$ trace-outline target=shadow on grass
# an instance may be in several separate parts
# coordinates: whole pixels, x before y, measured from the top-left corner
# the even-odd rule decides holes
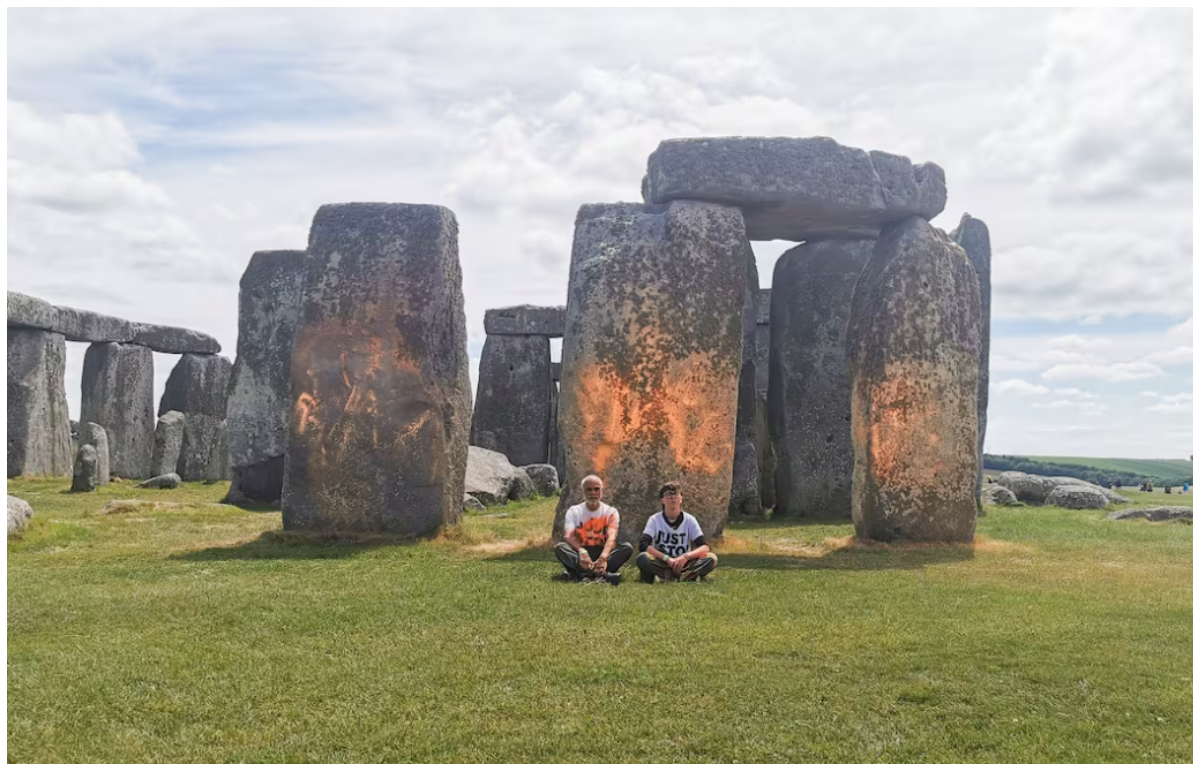
[[[170,559],[188,561],[261,560],[296,559],[304,560],[349,558],[371,550],[384,547],[411,544],[414,540],[385,535],[348,533],[309,533],[273,530],[264,532],[253,540],[228,546],[218,546],[172,555]]]

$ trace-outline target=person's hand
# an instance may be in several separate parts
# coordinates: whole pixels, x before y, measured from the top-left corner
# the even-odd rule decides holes
[[[607,573],[608,560],[607,556],[601,554],[594,564],[594,571],[599,574],[603,574]]]
[[[594,564],[589,554],[585,551],[581,551],[579,555],[579,565],[582,570],[591,570]]]
[[[682,555],[671,558],[668,559],[668,564],[675,575],[680,575],[688,560]]]

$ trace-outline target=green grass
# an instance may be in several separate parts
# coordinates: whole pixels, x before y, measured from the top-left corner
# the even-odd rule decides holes
[[[28,499],[37,512],[27,532],[8,546],[8,761],[13,762],[215,762],[498,761],[571,762],[761,761],[1184,762],[1192,759],[1192,530],[1187,524],[1107,521],[1104,513],[1031,508],[989,510],[975,547],[874,547],[853,544],[850,524],[734,523],[716,547],[722,561],[712,580],[700,584],[640,585],[630,564],[623,586],[559,584],[546,538],[555,502],[548,499],[506,507],[507,517],[472,517],[439,539],[420,543],[305,539],[279,533],[280,513],[215,506],[226,486],[189,484],[175,491],[141,491],[122,483],[91,494],[62,494],[69,481],[12,480],[8,492]],[[186,501],[186,508],[100,516],[97,510],[111,498]],[[1136,504],[1176,496],[1132,493]]]
[[[1169,479],[1192,476],[1193,471],[1193,463],[1186,459],[1171,460],[1073,457],[1057,456],[1021,456],[1037,462],[1059,464],[1081,465],[1109,471]]]

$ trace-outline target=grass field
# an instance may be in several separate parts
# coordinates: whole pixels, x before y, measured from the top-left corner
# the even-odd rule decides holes
[[[1192,758],[1192,529],[1183,523],[1109,522],[1104,513],[1028,508],[989,510],[974,547],[873,547],[853,543],[850,524],[737,523],[715,545],[722,563],[709,582],[642,586],[629,565],[621,587],[559,583],[546,540],[554,504],[549,499],[511,506],[506,517],[473,517],[439,539],[422,543],[318,542],[279,533],[280,513],[216,506],[226,485],[189,484],[175,491],[149,491],[118,484],[92,494],[64,495],[68,481],[9,480],[9,492],[29,500],[37,513],[25,535],[8,540],[8,758],[9,762],[778,761],[1189,762]],[[99,507],[114,497],[180,501],[184,508],[99,515]],[[1178,496],[1134,493],[1135,503],[1178,502]]]
[[[1038,462],[1090,466],[1098,469],[1169,479],[1192,476],[1193,471],[1193,463],[1186,459],[1164,460],[1148,459],[1097,458],[1050,456],[1022,456]]]

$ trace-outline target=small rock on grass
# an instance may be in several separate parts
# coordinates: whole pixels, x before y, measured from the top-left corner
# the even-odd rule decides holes
[[[143,488],[173,489],[179,486],[181,479],[179,475],[175,473],[170,473],[153,477],[144,481],[137,486]]]

